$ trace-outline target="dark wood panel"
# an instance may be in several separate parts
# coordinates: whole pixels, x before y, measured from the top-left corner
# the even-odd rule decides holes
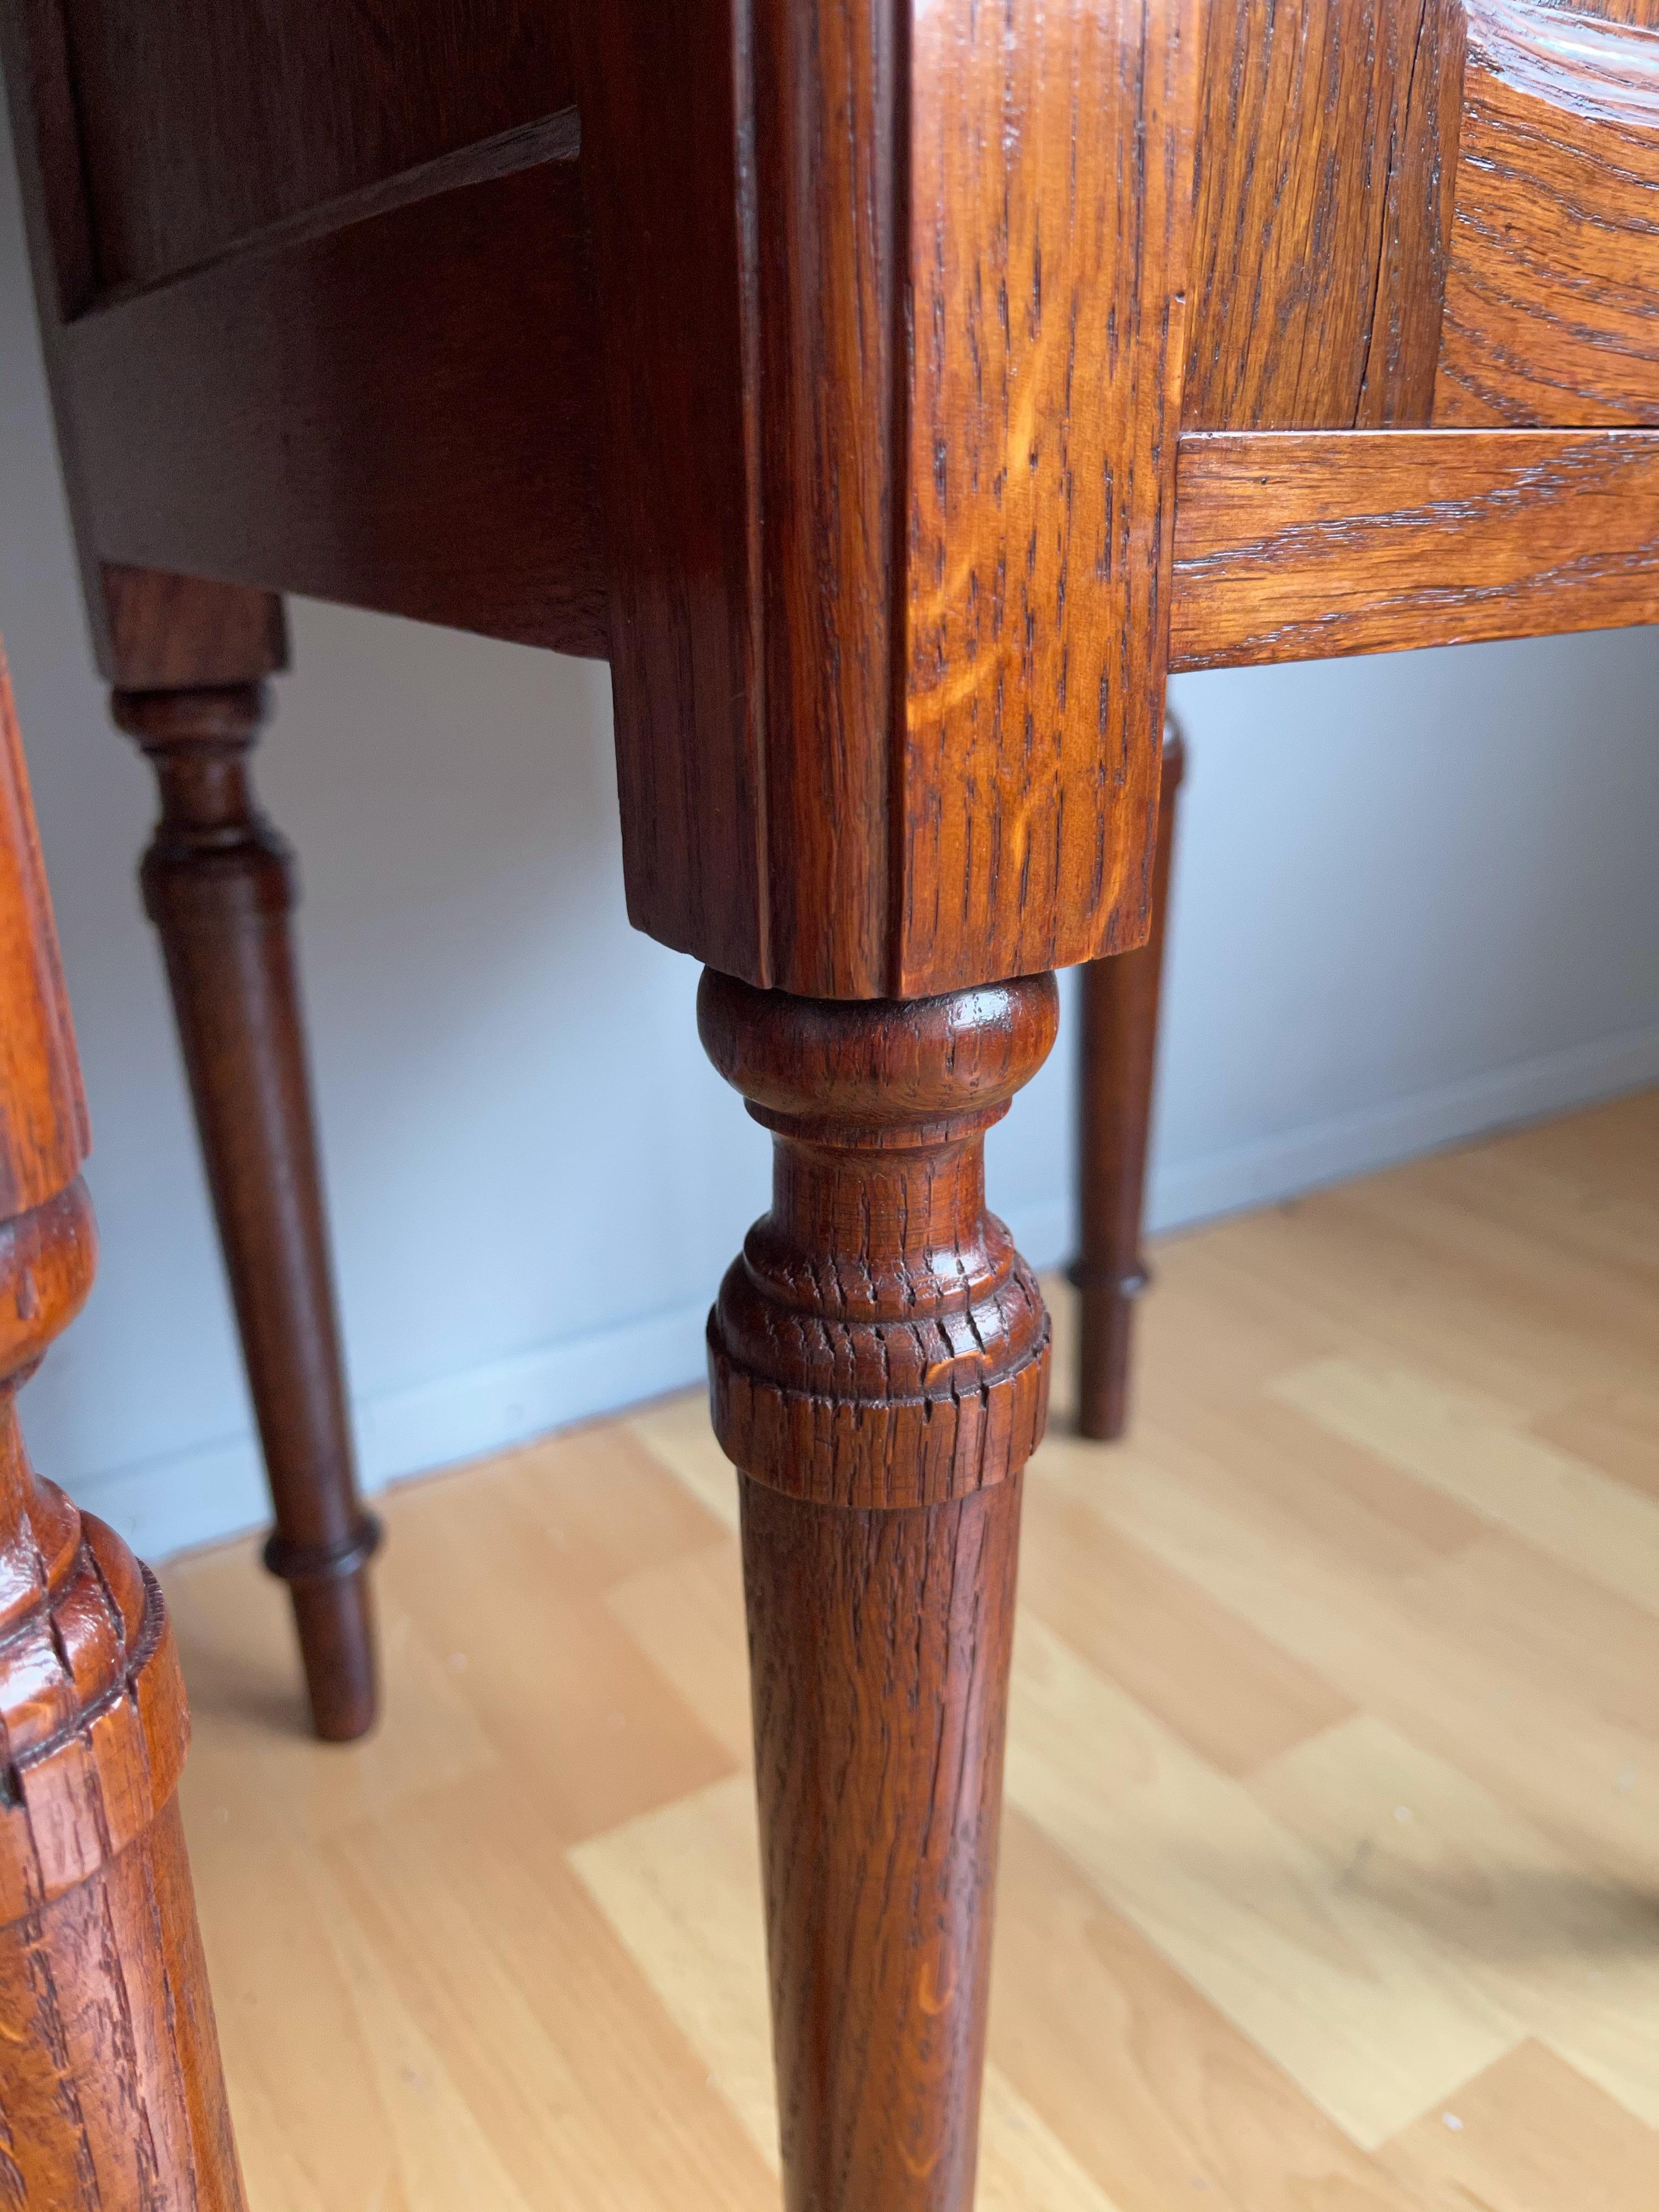
[[[84,194],[81,150],[63,19],[56,0],[12,0],[0,9],[0,46],[15,153],[23,188],[23,204],[40,319],[46,329],[85,307],[96,287],[94,253]]]
[[[592,234],[599,309],[601,459],[611,672],[627,902],[634,926],[720,969],[764,985],[773,981],[762,757],[759,479],[755,416],[744,403],[756,381],[752,303],[756,216],[747,73],[736,67],[727,0],[690,0],[665,11],[649,0],[611,0],[586,23],[575,51],[585,144],[581,165]]]
[[[1188,428],[1330,428],[1426,420],[1438,347],[1444,188],[1449,183],[1460,55],[1462,0],[1225,0],[1209,13],[1198,158],[1198,207],[1190,347],[1182,418]]]
[[[1443,341],[1433,410],[1436,425],[1659,423],[1659,32],[1632,24],[1614,25],[1516,0],[1478,0],[1470,9],[1469,52]]]
[[[605,648],[603,577],[594,488],[591,290],[576,165],[550,161],[294,241],[268,245],[81,317],[58,336],[61,396],[80,459],[82,529],[101,561],[304,592],[573,652],[600,655]]]
[[[569,106],[574,99],[563,6],[538,0],[356,0],[347,8],[295,0],[226,6],[222,0],[63,0],[99,276],[104,284],[153,282],[222,251],[266,224]]]
[[[90,548],[85,525],[86,490],[74,425],[65,398],[58,340],[61,325],[88,305],[96,287],[82,185],[81,155],[62,16],[56,0],[13,0],[0,8],[0,52],[27,235],[33,284],[62,471],[74,529],[82,598],[95,659],[106,674],[119,681],[124,665],[100,565]],[[221,629],[216,615],[209,627]]]
[[[1181,442],[1171,665],[1190,668],[1303,659],[1652,622],[1659,618],[1659,432],[1592,431],[1192,434]]]
[[[830,998],[937,992],[1081,958],[1144,933],[1158,784],[1167,553],[1189,228],[1196,9],[1064,4],[1017,0],[1000,15],[958,0],[915,15],[884,6],[802,9],[779,0],[730,13],[724,0],[664,19],[650,0],[619,0],[579,42],[585,169],[603,291],[611,628],[630,913],[650,933],[750,981]],[[1139,222],[1121,222],[1124,179],[1145,183]]]

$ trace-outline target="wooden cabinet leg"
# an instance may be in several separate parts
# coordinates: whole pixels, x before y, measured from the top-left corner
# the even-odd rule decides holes
[[[84,1107],[2,660],[0,664],[0,2203],[48,2212],[244,2212],[242,2197],[175,1793],[187,1739],[187,1717],[174,1646],[158,1588],[116,1535],[33,1472],[18,1429],[15,1395],[82,1303],[93,1280],[96,1239],[79,1168],[87,1147]]]
[[[265,1549],[266,1565],[290,1584],[316,1733],[328,1741],[355,1739],[371,1726],[377,1705],[376,1663],[368,1566],[380,1529],[358,1500],[289,919],[295,892],[289,851],[258,811],[249,787],[248,755],[264,714],[264,687],[251,684],[194,690],[113,693],[114,720],[140,744],[157,771],[162,811],[140,879],[161,941],[271,1490],[276,1528]]]
[[[1120,1437],[1126,1425],[1133,1304],[1148,1279],[1140,1249],[1148,1137],[1154,1077],[1167,907],[1178,790],[1185,766],[1182,740],[1172,722],[1166,724],[1155,859],[1151,934],[1138,950],[1086,963],[1080,974],[1081,1024],[1079,1094],[1079,1255],[1069,1273],[1079,1291],[1079,1424],[1082,1435],[1103,1441]]]
[[[741,1474],[744,1553],[786,2202],[791,2212],[968,2212],[972,2202],[1022,1468],[1042,1434],[1050,1330],[1038,1287],[984,1202],[982,1136],[1050,1048],[1057,1011],[1051,975],[906,1003],[805,1001],[708,974],[700,996],[700,1027],[711,1059],[775,1135],[774,1200],[722,1285],[709,1335],[714,1426]]]

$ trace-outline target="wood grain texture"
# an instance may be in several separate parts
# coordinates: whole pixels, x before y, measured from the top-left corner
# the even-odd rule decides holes
[[[244,2205],[176,1801],[106,1867],[40,1911],[0,1929],[0,1999],[9,2031],[1,2071],[0,2166],[18,2212],[141,2212],[141,2207],[190,2207],[190,2212],[243,2212]]]
[[[756,380],[743,394],[757,459],[762,731],[771,978],[780,988],[836,997],[896,988],[893,874],[906,836],[902,775],[891,753],[905,633],[904,544],[909,436],[903,395],[909,368],[902,315],[912,254],[902,228],[907,190],[927,193],[906,154],[915,89],[928,75],[902,0],[842,0],[807,10],[784,0],[759,0],[744,27],[733,9],[740,127],[753,133],[752,207],[742,208],[745,319]]]
[[[974,7],[920,9],[912,27],[909,207],[914,332],[907,534],[910,606],[896,991],[920,992],[1058,965],[1139,942],[1148,925],[1163,705],[1175,442],[1179,426],[1199,14],[1182,4],[1055,7],[1022,0],[1000,15]]]
[[[612,652],[630,912],[640,927],[752,981],[833,998],[929,994],[1075,959],[1145,933],[1160,711],[1172,430],[1178,395],[1197,53],[1191,11],[1016,4],[1004,21],[962,0],[915,12],[853,0],[808,12],[769,0],[747,19],[715,0],[668,33],[640,0],[577,42],[612,422],[607,447]]]
[[[1455,150],[1462,0],[1301,0],[1267,9],[1251,0],[1222,0],[1208,13],[1199,150],[1193,307],[1182,422],[1188,428],[1316,428],[1427,422],[1438,346],[1446,208]]]
[[[140,872],[146,908],[160,935],[276,1517],[265,1562],[291,1586],[315,1728],[326,1741],[350,1741],[374,1724],[377,1671],[368,1568],[380,1528],[359,1499],[290,919],[297,895],[291,855],[253,800],[249,762],[266,709],[261,686],[114,694],[114,720],[138,742],[157,774],[162,813]]]
[[[966,1499],[929,1512],[820,1511],[747,1478],[742,1482],[744,1566],[786,2205],[793,2212],[964,2212],[972,2204],[1020,1494],[1018,1473]]]
[[[153,283],[230,246],[263,226],[562,109],[572,96],[564,10],[513,0],[432,0],[415,9],[374,3],[337,16],[295,0],[270,0],[258,8],[135,5],[122,0],[61,0],[88,189],[89,224],[101,283]]]
[[[724,1282],[708,1328],[715,1434],[742,1474],[743,1537],[786,2203],[796,2212],[964,2212],[972,2201],[1021,1468],[1042,1435],[1050,1335],[1041,1295],[984,1201],[983,1136],[1053,1044],[1057,1003],[1052,976],[916,1001],[868,1004],[790,1000],[708,972],[699,996],[699,1027],[714,1063],[775,1135],[774,1201]]]
[[[1595,2190],[1610,2207],[1640,2204],[1659,2182],[1653,2131],[1545,2045],[1529,2040],[1459,2093],[1449,2125],[1445,2112],[1426,2115],[1389,2148],[1388,2163],[1416,2197],[1446,2196],[1453,2205],[1474,2203],[1492,2212],[1550,2212],[1580,2191],[1586,2171],[1595,2173]]]
[[[1282,1400],[1275,1383],[1343,1347],[1362,1365],[1407,1367],[1482,1416],[1481,1454],[1521,1484],[1547,1425],[1583,1486],[1558,1531],[1616,1554],[1626,1534],[1604,1516],[1616,1491],[1653,1503],[1652,1248],[1638,1233],[1659,1201],[1659,1095],[1651,1092],[1165,1241],[1139,1316],[1136,1432],[1110,1454],[1072,1435],[1075,1297],[1054,1282],[1056,1417],[1024,1474],[1014,1681],[1024,1679],[1027,1623],[1059,1638],[1223,1784],[1178,1818],[1115,1741],[1062,1722],[1043,1746],[1085,1817],[1119,1820],[1138,1863],[1206,1872],[1193,1948],[1178,1966],[1018,1803],[1002,1820],[977,2203],[981,2212],[1651,2212],[1659,2188],[1653,2089],[1655,1826],[1652,1607],[1607,1600],[1567,1554],[1502,1537],[1411,1471],[1421,1445],[1404,1420],[1364,1449]],[[165,1579],[195,1698],[197,1736],[182,1795],[252,2201],[352,2212],[372,2202],[542,2212],[550,2200],[644,2212],[775,2212],[777,2145],[738,1542],[708,1495],[707,1406],[690,1395],[387,1493],[388,1718],[347,1758],[264,1721],[289,1672],[287,1612],[240,1544],[176,1562]],[[1231,1954],[1271,1975],[1285,1899],[1263,1881],[1263,1833],[1306,1855],[1315,1976],[1349,1961],[1367,2033],[1344,2036],[1322,2090],[1346,2104],[1410,2057],[1418,2022],[1375,2002],[1347,1930],[1374,1929],[1394,1959],[1441,1957],[1433,2101],[1374,2152],[1361,2147],[1261,2039],[1205,1994]],[[1484,2071],[1462,1991],[1474,1978],[1535,2025]],[[1010,1759],[1040,1711],[1019,1696],[1009,1724]],[[720,1503],[736,1522],[738,1476],[722,1460]]]
[[[1084,1435],[1108,1441],[1122,1434],[1127,1419],[1132,1320],[1134,1304],[1148,1279],[1140,1249],[1165,933],[1178,793],[1186,763],[1180,731],[1170,721],[1164,734],[1150,935],[1144,946],[1085,964],[1079,974],[1076,1189],[1078,1243],[1068,1277],[1080,1292],[1079,1421]]]
[[[1459,161],[1467,27],[1466,0],[1423,0],[1403,103],[1397,111],[1388,145],[1388,175],[1375,301],[1370,311],[1363,376],[1353,422],[1360,428],[1419,426],[1432,419],[1450,246],[1455,176]]]
[[[1241,665],[1646,623],[1659,619],[1659,437],[1650,432],[1591,431],[1209,434],[1182,439],[1175,566],[1171,662],[1180,669]]]
[[[771,2170],[764,2204],[775,2207],[779,2127],[766,2009],[765,1932],[757,1905],[763,1881],[755,1830],[753,1777],[744,1772],[692,1797],[665,1804],[619,1831],[578,1848],[571,1860],[661,2006],[709,2070],[710,2087],[732,2107]],[[1021,2212],[1037,2203],[1047,2212],[1115,2212],[1091,2175],[994,2063],[985,2071],[976,2202],[982,2212]],[[733,1572],[733,1605],[721,1624],[721,1640],[746,1677],[742,1600]],[[739,1683],[744,1764],[753,1750],[747,1689]]]
[[[1608,23],[1532,0],[1469,0],[1469,46],[1441,356],[1434,389],[1434,422],[1447,425],[1574,425],[1659,422],[1659,22],[1648,7],[1643,21]]]
[[[129,2212],[176,2204],[199,2212],[240,2212],[243,2204],[174,1797],[189,1730],[176,1650],[158,1588],[112,1532],[35,1475],[18,1428],[15,1394],[85,1301],[93,1280],[96,1239],[80,1167],[88,1141],[57,949],[3,662],[0,661],[0,2192],[22,2212]]]
[[[628,913],[635,925],[724,970],[766,984],[773,980],[765,817],[759,462],[756,419],[744,401],[758,374],[753,313],[756,186],[749,45],[738,38],[726,0],[695,0],[665,11],[644,0],[617,0],[592,14],[574,48],[585,136],[581,170],[593,245],[608,630]]]
[[[1028,1521],[1022,1532],[1020,1582],[1023,1602],[1097,1674],[1114,1681],[1211,1767],[1243,1780],[1278,1755],[1352,1718],[1355,1709],[1310,1666],[1291,1658],[1275,1641],[1233,1613],[1198,1596],[1185,1577],[1169,1570],[1152,1552],[1104,1524],[1087,1498],[1079,1466],[1076,1485],[1042,1499],[1042,1510]],[[1109,1484],[1111,1462],[1095,1455],[1098,1481]],[[1069,1308],[1073,1328],[1081,1331],[1081,1303]]]
[[[73,1032],[3,649],[0,649],[0,1218],[23,1214],[54,1198],[75,1178],[89,1147],[90,1135]]]
[[[1042,1303],[1004,1226],[985,1210],[983,1138],[1052,1047],[1058,1002],[1052,976],[920,1001],[855,1006],[769,994],[708,971],[699,995],[699,1028],[710,1059],[775,1135],[774,1200],[726,1277],[708,1327],[716,1432],[728,1456],[749,1474],[818,1504],[894,1508],[939,1504],[1006,1479],[1035,1448],[1046,1407],[1048,1329]]]
[[[48,342],[58,358],[59,416],[79,457],[81,532],[100,560],[295,591],[578,653],[602,654],[605,646],[590,416],[585,406],[590,283],[575,165],[550,160],[301,238],[258,247],[79,318]],[[481,299],[512,298],[511,316],[480,315]]]

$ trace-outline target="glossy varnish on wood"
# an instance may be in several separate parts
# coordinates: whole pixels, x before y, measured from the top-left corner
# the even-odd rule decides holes
[[[1051,976],[922,1000],[857,1007],[763,994],[709,973],[699,995],[700,1029],[713,1062],[775,1136],[774,1201],[726,1276],[709,1328],[715,1431],[737,1465],[793,1496],[825,1504],[902,1509],[939,1504],[1007,1478],[1035,1448],[1046,1401],[1048,1326],[1041,1298],[1004,1225],[986,1211],[982,1139],[1048,1053],[1056,1024],[1056,989]]]
[[[0,908],[0,1215],[10,1222],[53,1201],[75,1180],[89,1146],[89,1132],[75,1045],[7,672],[0,660],[0,856],[3,902]]]
[[[1150,29],[1099,10],[934,8],[735,11],[713,0],[665,25],[641,1],[591,19],[429,2],[399,31],[399,62],[278,11],[249,25],[180,25],[93,0],[14,0],[4,16],[47,348],[95,631],[107,672],[130,684],[103,579],[106,562],[294,587],[614,659],[632,908],[642,925],[750,980],[842,994],[949,987],[1134,941],[1144,930],[1156,692],[1169,603],[1170,413],[1212,429],[1644,422],[1653,418],[1648,246],[1656,145],[1650,0],[1574,12],[1528,0],[1322,0],[1158,14]],[[1550,626],[1553,600],[1525,592],[1507,629]],[[257,88],[253,118],[217,92],[242,72]],[[479,295],[513,297],[511,317],[472,313]],[[594,445],[608,445],[601,520]],[[261,673],[217,664],[203,682]]]
[[[796,2212],[867,2203],[902,2212],[973,2202],[1020,1492],[1019,1474],[935,1511],[821,1512],[743,1478],[743,1537],[786,2204]],[[875,1698],[889,1717],[879,1729],[859,1725],[858,1706]],[[898,1883],[882,1878],[896,1860],[904,1869]]]
[[[1654,197],[1659,180],[1659,21],[1650,0],[1570,8],[1540,0],[1309,0],[1272,9],[1234,0],[1209,14],[1200,138],[1191,356],[1183,408],[1188,428],[1224,429],[1613,424],[1656,420]]]
[[[115,693],[113,715],[156,769],[162,814],[140,872],[146,908],[161,939],[276,1516],[265,1564],[291,1585],[313,1718],[324,1739],[349,1741],[370,1727],[375,1714],[375,1656],[368,1568],[380,1531],[358,1498],[290,924],[296,894],[291,855],[253,801],[249,760],[266,708],[258,685]]]
[[[631,913],[641,927],[753,981],[830,996],[933,993],[1137,941],[1146,927],[1167,597],[1164,592],[1197,60],[1189,11],[947,5],[922,11],[763,5],[749,24],[714,0],[670,36],[650,8],[618,7],[580,41],[584,153],[607,351],[611,639]],[[1117,219],[1121,179],[1145,194],[1135,226]]]
[[[1182,417],[1188,428],[1349,428],[1428,420],[1438,349],[1449,185],[1455,162],[1463,16],[1461,0],[1299,0],[1269,8],[1254,0],[1218,0],[1206,15],[1189,355]]]
[[[1659,618],[1659,432],[1583,432],[1200,434],[1182,440],[1171,656],[1177,669],[1238,665],[1645,623]]]
[[[910,262],[915,295],[908,506],[909,597],[896,989],[908,993],[1048,967],[1140,942],[1148,924],[1169,603],[1166,582],[1185,333],[1182,276],[1190,235],[1199,10],[1178,0],[1145,13],[1116,0],[1109,6],[927,7],[911,27]],[[1126,225],[1118,194],[1132,177],[1136,217]]]
[[[1054,1285],[1055,1400],[1048,1434],[1026,1469],[978,2198],[981,2212],[1650,2212],[1659,2194],[1654,2063],[1656,1528],[1659,1399],[1652,1386],[1653,1255],[1634,1228],[1659,1201],[1659,1097],[1650,1094],[1161,1243],[1137,1322],[1139,1372],[1133,1436],[1109,1451],[1073,1435],[1073,1297]],[[343,1758],[267,1721],[289,1671],[286,1614],[241,1547],[179,1562],[167,1577],[198,1711],[183,1796],[250,2194],[256,2205],[529,2212],[612,2202],[631,2212],[777,2212],[777,2155],[738,1535],[738,1486],[692,1394],[387,1494],[388,1719],[378,1737]]]
[[[157,1587],[118,1537],[34,1474],[18,1425],[15,1394],[82,1304],[93,1280],[96,1237],[80,1168],[88,1143],[81,1086],[3,659],[0,659],[0,2190],[22,2212],[242,2212],[242,2200],[175,1796],[188,1728],[175,1648]]]
[[[48,338],[75,421],[82,471],[98,490],[90,529],[100,560],[143,568],[194,571],[246,586],[267,584],[586,655],[605,651],[604,580],[599,562],[593,422],[579,405],[592,346],[592,299],[571,116],[434,173],[412,204],[370,195],[156,289],[95,307]],[[479,319],[480,295],[512,296],[511,320]],[[334,476],[342,448],[353,455],[349,496]],[[357,320],[363,299],[375,301],[372,337]]]
[[[1525,0],[1470,0],[1469,47],[1440,355],[1432,419],[1440,425],[1659,423],[1659,343],[1654,331],[1659,296],[1659,6],[1641,5],[1635,22],[1608,23]]]
[[[1143,686],[1128,666],[1078,667],[1121,617],[1157,666],[1169,593],[1155,556],[1170,507],[1163,408],[1208,428],[1613,423],[1652,420],[1649,249],[1655,143],[1651,0],[1573,11],[1522,0],[1321,0],[1159,15],[1150,34],[1096,10],[1012,12],[993,37],[982,10],[854,9],[738,17],[717,0],[666,25],[619,6],[596,21],[432,1],[401,28],[395,72],[377,46],[268,12],[249,25],[161,21],[162,11],[14,0],[4,19],[47,346],[95,629],[117,681],[102,561],[289,586],[591,653],[615,639],[633,906],[642,923],[751,980],[854,993],[957,984],[973,943],[987,975],[1132,940],[1141,930],[1152,741],[1123,737]],[[609,408],[611,459],[601,530],[592,447]],[[580,90],[588,133],[579,209],[572,103]],[[481,290],[514,296],[512,318],[471,315]],[[1118,179],[1131,179],[1142,219],[1114,220]],[[1071,83],[1110,88],[1080,107],[1074,131]],[[246,77],[257,112],[218,93]],[[589,222],[606,304],[593,304]],[[1187,245],[1195,143],[1197,234]]]
[[[1152,907],[1158,754],[1171,618],[1192,664],[1623,620],[1645,611],[1655,537],[1641,431],[1430,430],[1450,352],[1474,333],[1516,390],[1549,384],[1642,421],[1648,367],[1627,325],[1640,288],[1650,153],[1640,37],[1563,33],[1553,12],[1471,13],[1455,0],[1291,0],[1282,9],[1096,0],[712,0],[532,10],[425,0],[399,18],[400,74],[372,9],[313,32],[285,0],[245,23],[193,10],[188,54],[154,0],[10,0],[4,12],[52,384],[95,627],[112,665],[172,594],[157,571],[217,580],[176,595],[187,637],[167,665],[267,649],[268,591],[290,586],[611,657],[629,908],[643,927],[709,963],[704,1034],[777,1138],[776,1205],[724,1286],[710,1337],[719,1434],[741,1467],[787,2190],[798,2212],[963,2212],[970,2181],[1016,1484],[1041,1424],[1047,1340],[1040,1300],[983,1207],[981,1127],[1042,1055],[1052,1005],[1039,970],[1139,942]],[[1332,2057],[1403,1987],[1412,2027],[1427,2021],[1428,1967],[1343,1978],[1332,1957],[1376,1955],[1370,1923],[1309,1923],[1296,1855],[1264,1842],[1288,1897],[1267,1968],[1206,1969],[1226,2019],[1249,2018],[1350,2142],[1376,2148],[1425,2110],[1448,2069],[1432,2033],[1332,2084]],[[1205,1867],[1141,1844],[1080,1797],[1054,1745],[1077,1729],[1206,1833],[1224,1825],[1212,1774],[1127,1713],[1051,1639],[1031,1673],[1039,1736],[1019,1787],[1060,1852],[1167,1958],[1188,1946]],[[1512,225],[1565,178],[1594,222],[1539,228],[1549,293],[1594,305],[1608,234],[1636,276],[1595,315],[1504,317],[1540,289]],[[1331,1703],[1256,1627],[1210,1638],[1216,1684],[1274,1680],[1304,1718]],[[1255,1553],[1156,1520],[1171,1488],[1133,1484],[1141,1549],[1222,1574]],[[1461,2012],[1460,2062],[1513,2057],[1510,2012],[1484,1994]],[[1336,1425],[1375,1424],[1376,1393],[1328,1373],[1294,1382]],[[243,148],[219,112],[238,75],[253,75]],[[1102,1608],[1076,1601],[1076,1635],[1096,1648]],[[605,1786],[584,1761],[551,1794]]]
[[[1057,998],[1052,976],[905,1004],[803,1002],[709,975],[699,997],[700,1029],[712,1060],[775,1135],[774,1200],[724,1281],[708,1327],[715,1434],[742,1474],[744,1555],[786,2200],[792,2212],[957,2212],[973,2196],[1021,1470],[1042,1434],[1050,1335],[1041,1295],[984,1202],[983,1138],[1052,1045]]]

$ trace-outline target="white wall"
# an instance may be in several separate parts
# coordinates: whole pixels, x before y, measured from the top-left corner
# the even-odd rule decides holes
[[[270,811],[300,848],[307,895],[301,940],[364,1471],[374,1484],[694,1379],[707,1299],[765,1189],[766,1141],[704,1064],[694,1035],[695,967],[625,927],[604,670],[366,616],[295,605],[295,659],[259,769]],[[1152,1212],[1164,1225],[1285,1193],[1491,1125],[1659,1078],[1659,634],[1628,634],[1187,680],[1177,690],[1193,744],[1178,864]],[[151,811],[149,772],[109,729],[86,653],[27,299],[9,157],[0,147],[0,620],[10,652],[92,1103],[103,1265],[91,1305],[27,1392],[27,1422],[39,1463],[155,1555],[262,1518],[258,1466],[155,953],[131,880]],[[1037,1263],[1066,1251],[1069,1077],[1066,1044],[993,1139],[994,1196]]]

